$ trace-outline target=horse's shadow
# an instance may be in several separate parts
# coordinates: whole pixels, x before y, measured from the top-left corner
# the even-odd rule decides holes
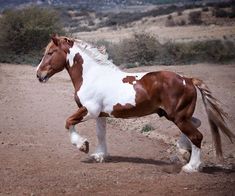
[[[109,156],[109,157],[105,159],[105,163],[125,163],[144,164],[159,166],[162,166],[161,170],[166,173],[179,173],[181,172],[181,168],[183,165],[183,164],[179,162],[175,162],[167,161],[162,160],[148,159],[137,157],[114,156],[113,156]],[[227,173],[227,174],[231,173],[235,173],[235,165],[233,164],[228,167],[212,165],[204,165],[200,170],[201,173],[211,174],[220,173]],[[88,158],[84,160],[81,161],[84,163],[96,163],[93,158]]]
[[[228,167],[225,167],[221,165],[222,166],[212,165],[206,165],[202,167],[201,172],[204,173],[210,174],[221,173],[225,173],[229,174],[231,173],[235,173],[235,165],[233,164]]]
[[[159,170],[166,173],[179,173],[181,170],[182,165],[177,163],[173,163],[169,161],[158,160],[152,159],[148,159],[136,157],[132,157],[116,156],[109,156],[109,157],[105,159],[105,163],[127,163],[142,164],[146,164],[150,165],[161,166],[160,168],[159,166]],[[92,159],[90,158],[87,159],[82,161],[82,162],[87,163],[92,163],[96,162]]]
[[[116,156],[110,156],[105,159],[105,163],[131,163],[142,164],[159,165],[172,165],[172,163],[165,161],[151,159],[147,159],[136,157],[132,157]],[[92,158],[88,158],[84,160],[82,160],[82,162],[87,163],[95,163],[95,160]]]
[[[148,159],[137,157],[132,157],[116,156],[109,156],[111,157],[107,158],[106,162],[111,163],[120,163],[118,162],[127,163],[132,163],[141,164],[158,165],[172,165],[172,163],[165,161],[160,160]]]

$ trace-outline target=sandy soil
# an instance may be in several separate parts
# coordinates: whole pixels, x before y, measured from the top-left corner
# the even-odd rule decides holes
[[[119,120],[109,119],[107,136],[110,158],[106,163],[92,163],[87,160],[88,156],[82,153],[70,144],[69,138],[64,126],[66,118],[76,110],[76,105],[73,99],[73,90],[72,85],[65,71],[55,76],[46,84],[40,84],[35,78],[35,68],[29,66],[0,64],[0,195],[214,195],[235,195],[235,147],[223,138],[226,162],[224,167],[214,165],[213,153],[209,129],[203,107],[199,95],[197,110],[195,115],[203,121],[200,130],[204,133],[203,152],[203,158],[206,164],[201,173],[188,174],[180,172],[182,164],[176,161],[175,152],[175,140],[179,132],[175,126],[165,120],[153,115],[144,118],[128,120]],[[166,67],[157,66],[136,68],[128,71],[147,71],[165,69],[172,70],[184,75],[200,77],[207,83],[216,96],[223,102],[225,111],[229,113],[228,124],[234,132],[235,125],[235,65],[201,65],[178,66]],[[92,153],[95,149],[96,141],[94,120],[78,125],[78,131],[89,139]],[[155,130],[145,135],[140,133],[141,128],[147,123],[151,123]]]

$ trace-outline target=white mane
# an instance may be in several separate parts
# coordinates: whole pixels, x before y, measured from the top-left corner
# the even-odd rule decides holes
[[[92,45],[81,40],[75,40],[75,43],[77,47],[78,47],[85,53],[94,60],[100,65],[105,66],[109,66],[114,68],[118,68],[117,67],[112,61],[108,59],[108,55],[104,46],[102,46],[99,48],[96,47]]]

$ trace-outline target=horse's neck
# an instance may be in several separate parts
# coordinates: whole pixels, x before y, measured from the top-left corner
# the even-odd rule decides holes
[[[89,73],[93,72],[92,76],[94,77],[98,77],[95,75],[99,73],[96,72],[98,72],[102,74],[103,70],[107,72],[108,69],[111,72],[120,72],[119,68],[118,68],[113,64],[112,63],[104,65],[101,64],[94,59],[92,57],[79,47],[75,45],[70,49],[70,53],[68,57],[70,65],[67,68],[67,70],[70,76],[74,86],[76,92],[77,91],[80,89],[80,88],[82,84],[87,77],[86,77]],[[73,60],[75,56],[78,52],[82,58],[82,64],[77,64],[73,62]]]
[[[80,88],[82,84],[83,80],[82,82],[83,78],[82,80],[82,71],[83,73],[82,66],[77,64],[71,67],[69,66],[68,65],[67,70],[70,76],[72,82],[75,89],[75,92],[77,92]]]
[[[78,53],[82,56],[84,52],[75,45],[70,49],[70,53],[69,53],[67,58],[68,60],[68,64],[66,68],[69,74],[76,92],[79,90],[82,84],[83,80],[83,75],[86,70],[85,71],[81,61],[81,64],[77,63],[74,62],[74,59],[77,53]],[[84,59],[82,59],[82,60],[84,64]]]

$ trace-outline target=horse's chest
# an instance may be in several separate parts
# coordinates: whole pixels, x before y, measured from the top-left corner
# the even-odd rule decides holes
[[[83,106],[87,107],[88,110],[94,110],[94,108],[111,116],[115,116],[114,111],[116,115],[118,111],[124,113],[128,111],[135,114],[135,110],[132,110],[136,107],[139,94],[139,90],[135,88],[139,83],[138,79],[139,79],[145,74],[141,74],[140,76],[127,75],[121,74],[117,76],[111,74],[103,80],[84,82],[81,88],[77,94],[80,102]]]
[[[124,83],[115,80],[108,82],[98,82],[91,84],[82,86],[80,90],[77,93],[75,97],[76,102],[86,107],[92,103],[94,103],[91,105],[100,105],[99,109],[103,112],[105,112],[111,114],[115,105],[119,104],[123,105],[130,104],[134,106],[135,106],[135,102],[136,92],[132,84]]]
[[[77,102],[78,107],[82,107],[82,106],[79,96],[78,97],[77,93],[75,93],[74,97],[76,104]]]

